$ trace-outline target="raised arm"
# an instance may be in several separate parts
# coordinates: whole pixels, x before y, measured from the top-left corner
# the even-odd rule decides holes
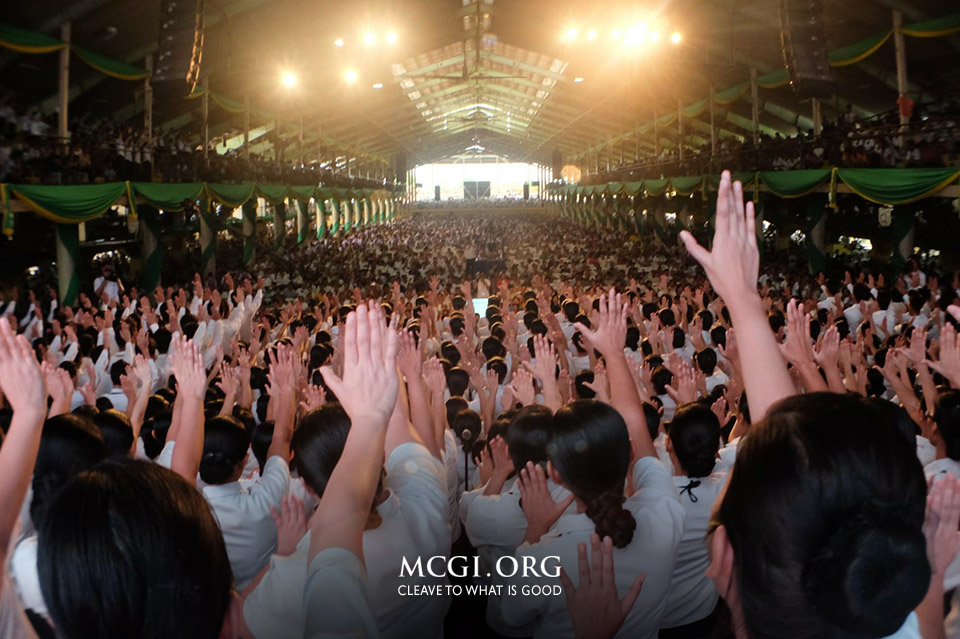
[[[628,309],[622,300],[622,296],[611,289],[608,295],[601,296],[595,331],[580,324],[575,325],[592,347],[604,356],[610,389],[611,403],[623,417],[628,428],[632,446],[632,458],[653,457],[657,455],[648,431],[643,410],[643,406],[623,351],[626,334],[626,320]]]
[[[362,559],[362,533],[377,486],[382,466],[386,428],[395,404],[399,384],[396,366],[397,334],[385,324],[382,310],[371,302],[368,307],[362,305],[348,316],[341,344],[345,351],[343,376],[339,378],[330,367],[321,368],[321,372],[328,387],[333,391],[351,420],[351,427],[340,459],[333,471],[319,507],[311,520],[311,537],[308,566],[321,551],[332,548],[342,548]]]
[[[433,456],[439,458],[440,453],[422,378],[422,354],[412,333],[405,331],[399,334],[400,350],[398,361],[400,370],[406,381],[406,386],[409,403],[410,420],[424,444]]]
[[[203,450],[204,428],[203,399],[206,391],[205,384],[206,374],[199,349],[193,341],[182,337],[173,343],[172,368],[179,388],[177,400],[181,402],[179,426],[170,468],[193,485],[195,486]]]
[[[32,478],[45,415],[46,393],[44,378],[31,346],[25,337],[15,335],[6,317],[0,319],[0,385],[6,402],[13,410],[10,427],[0,449],[0,467],[3,471],[0,475],[0,560],[6,563],[6,554],[16,527],[21,507]]]
[[[755,421],[763,418],[772,404],[797,392],[795,388],[768,322],[766,313],[756,288],[759,272],[759,253],[757,244],[754,208],[752,201],[745,204],[741,182],[731,183],[730,171],[723,171],[718,194],[716,214],[716,228],[711,252],[702,247],[688,231],[682,231],[680,236],[690,254],[703,266],[713,287],[725,302],[737,332],[744,385],[749,399],[751,414]]]

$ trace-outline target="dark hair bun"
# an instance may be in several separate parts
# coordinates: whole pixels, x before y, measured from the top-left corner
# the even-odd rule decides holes
[[[607,536],[611,537],[614,547],[619,548],[624,548],[631,542],[636,526],[636,522],[631,512],[623,508],[624,497],[621,493],[607,492],[589,502],[585,514],[594,522],[596,533],[602,538]]]
[[[927,591],[931,575],[924,536],[918,528],[905,520],[895,509],[868,503],[853,516],[846,519],[830,536],[815,555],[809,559],[803,573],[803,587],[812,604],[823,614],[825,620],[858,636],[869,637],[889,636],[897,632],[910,612],[919,604],[922,597],[905,597],[903,593],[923,593]]]

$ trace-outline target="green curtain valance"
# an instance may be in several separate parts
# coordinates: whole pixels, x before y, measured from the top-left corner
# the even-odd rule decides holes
[[[50,220],[64,224],[74,224],[88,221],[104,215],[123,196],[127,194],[127,185],[123,182],[94,185],[60,186],[32,185],[9,185],[10,191],[32,211]]]
[[[828,58],[830,65],[835,67],[852,65],[868,57],[878,50],[892,35],[892,31],[887,31],[875,35],[848,46],[838,48],[828,52]]]
[[[256,187],[254,184],[221,184],[207,183],[206,188],[211,198],[230,208],[238,208],[248,201],[254,194]]]
[[[257,185],[256,192],[267,201],[275,206],[283,203],[288,195],[289,187],[284,185]]]
[[[33,54],[49,53],[63,49],[66,45],[63,41],[39,32],[24,30],[5,23],[0,23],[0,46],[22,53]]]
[[[72,50],[80,59],[93,68],[105,74],[118,79],[131,81],[138,80],[142,80],[150,77],[151,73],[144,69],[113,60],[107,57],[78,46],[73,46]]]
[[[797,198],[811,194],[825,183],[829,183],[830,195],[835,190],[837,178],[843,182],[851,191],[872,202],[888,205],[901,205],[931,196],[953,182],[960,180],[960,168],[880,169],[844,169],[826,168],[822,169],[752,172],[737,172],[732,175],[733,180],[742,182],[744,190],[753,190],[757,197],[757,180],[772,194],[781,198]],[[608,194],[623,193],[632,197],[645,191],[648,197],[661,197],[671,188],[681,196],[688,196],[704,188],[715,193],[719,185],[720,175],[702,176],[684,176],[628,182],[615,182],[599,185],[568,185],[551,187],[552,192],[572,198],[579,194],[584,197],[596,194]]]
[[[204,183],[165,184],[148,182],[132,182],[131,186],[134,193],[158,209],[168,211],[182,211],[184,202],[198,200],[204,188]]]
[[[795,198],[809,194],[818,186],[830,178],[832,169],[822,169],[783,171],[766,171],[760,173],[760,180],[771,192],[782,198]]]
[[[951,35],[960,31],[960,13],[954,14],[901,27],[900,31],[905,35],[916,37],[923,37],[927,38],[940,37]]]
[[[932,195],[960,177],[960,170],[952,168],[932,169],[838,169],[838,178],[858,195],[872,202],[888,205],[900,205],[916,201]]]

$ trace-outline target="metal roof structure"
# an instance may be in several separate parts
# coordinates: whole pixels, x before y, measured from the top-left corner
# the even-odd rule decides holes
[[[627,163],[654,153],[654,132],[643,126],[721,90],[749,79],[752,68],[761,74],[783,68],[777,0],[660,0],[656,1],[488,0],[207,0],[207,29],[203,71],[211,90],[241,102],[246,98],[256,111],[280,114],[283,145],[294,144],[304,129],[304,149],[328,160],[345,153],[362,162],[387,164],[402,154],[411,165],[434,162],[476,147],[512,160],[549,164],[556,150],[567,160],[603,152]],[[37,0],[8,7],[3,20],[17,26],[57,35],[60,24],[71,21],[74,41],[118,60],[141,65],[156,49],[161,0]],[[890,28],[894,11],[902,12],[904,21],[920,21],[957,12],[956,0],[833,0],[823,3],[828,49],[844,46]],[[897,90],[893,48],[890,44],[860,63],[836,68],[837,97],[822,104],[825,119],[836,118],[850,103],[861,117],[896,109]],[[960,48],[960,35],[908,42],[909,89],[916,102],[956,99],[960,92],[960,72],[953,63]],[[71,115],[107,116],[141,124],[142,88],[79,67],[71,71]],[[26,103],[52,112],[56,105],[56,56],[30,56],[0,50],[0,70]],[[765,133],[789,135],[812,127],[810,103],[797,100],[789,87],[759,91],[760,126]],[[153,124],[199,138],[199,100],[184,100],[182,91],[157,87]],[[752,97],[749,93],[715,110],[720,137],[746,137],[752,130]],[[649,16],[667,29],[656,45],[629,52],[611,34]],[[228,139],[241,135],[242,115],[211,107],[211,135]],[[683,118],[683,144],[696,147],[710,141],[709,113]],[[251,118],[254,149],[267,150],[274,142],[274,118]],[[298,89],[285,93],[276,82],[281,69],[292,69],[299,77]],[[676,124],[655,130],[660,141],[671,146],[682,136]],[[362,42],[366,30],[381,34],[376,47]],[[381,35],[390,29],[398,33],[397,44],[385,44]],[[562,36],[572,25],[582,31],[575,43]],[[665,35],[674,29],[682,33],[682,43],[670,44]],[[346,68],[356,72],[356,83],[343,82]]]

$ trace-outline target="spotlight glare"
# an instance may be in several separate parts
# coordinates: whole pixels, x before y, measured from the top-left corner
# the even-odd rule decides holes
[[[681,42],[682,38],[682,36],[680,32],[674,32],[671,36],[670,40],[673,44],[677,44]]]
[[[568,41],[573,41],[577,39],[579,35],[579,30],[575,27],[571,27],[567,29],[565,36]]]
[[[372,85],[372,88],[378,90],[383,88],[384,84],[379,82]]]
[[[364,41],[366,45],[371,46],[375,44],[377,38],[375,33],[371,32],[367,32],[364,36]]]
[[[281,82],[284,87],[288,88],[292,88],[296,86],[298,81],[297,77],[293,72],[289,71],[284,71],[281,77]]]
[[[398,42],[398,37],[397,33],[393,31],[388,31],[385,37],[386,41],[390,44],[394,44]]]
[[[352,84],[356,82],[358,77],[357,72],[352,69],[348,69],[344,74],[345,79],[348,84]]]
[[[622,35],[622,31],[619,29],[617,29],[613,31],[611,35],[614,40],[618,40],[620,39]]]
[[[584,80],[584,78],[579,76],[577,77],[575,77],[573,81],[576,83],[582,83]]]
[[[344,40],[341,38],[337,38],[334,42],[334,46],[339,47],[343,47],[344,45]]]
[[[597,31],[594,29],[592,29],[587,32],[587,39],[592,41],[596,39],[597,35]]]
[[[643,23],[637,23],[629,27],[625,33],[624,44],[629,47],[635,47],[641,45],[646,38],[647,32],[647,25]]]
[[[660,35],[658,31],[651,31],[648,36],[650,42],[656,42],[660,39]]]

